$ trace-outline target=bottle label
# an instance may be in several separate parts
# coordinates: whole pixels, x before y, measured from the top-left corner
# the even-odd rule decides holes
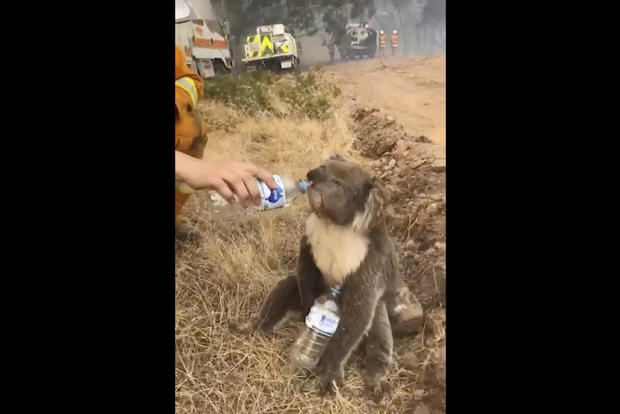
[[[261,210],[267,210],[282,207],[286,204],[286,196],[283,182],[280,176],[274,174],[273,178],[277,185],[276,189],[272,190],[262,181],[258,179],[259,190],[261,197]]]
[[[309,328],[322,334],[331,337],[336,331],[339,321],[339,317],[335,314],[324,309],[321,309],[313,306],[305,319],[306,324]]]

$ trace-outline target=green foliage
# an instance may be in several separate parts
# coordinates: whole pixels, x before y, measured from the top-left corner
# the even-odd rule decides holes
[[[220,76],[208,79],[205,83],[205,94],[207,98],[221,101],[246,113],[251,115],[261,111],[269,112],[273,110],[270,100],[269,92],[269,88],[274,82],[274,75],[266,70],[249,74],[243,74],[237,79],[227,76]]]
[[[220,101],[251,116],[261,112],[277,116],[285,116],[289,115],[314,119],[326,119],[332,106],[331,101],[341,93],[338,88],[323,81],[321,69],[317,67],[307,73],[282,76],[278,76],[268,71],[261,71],[249,74],[243,74],[237,79],[225,76],[210,78],[205,83],[205,91],[207,98]],[[285,103],[289,110],[285,115],[274,108],[275,99]]]
[[[318,78],[314,72],[309,72],[306,74],[296,74],[295,77],[294,87],[284,88],[277,91],[280,98],[290,106],[293,112],[300,113],[312,119],[324,119],[330,106],[329,101],[324,90],[317,80]]]

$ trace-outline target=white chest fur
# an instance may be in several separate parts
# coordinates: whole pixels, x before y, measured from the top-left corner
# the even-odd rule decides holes
[[[326,221],[311,213],[306,222],[306,235],[311,246],[314,259],[317,266],[322,273],[325,280],[329,285],[338,285],[342,286],[346,277],[357,270],[367,255],[369,242],[367,238],[357,233],[349,226],[339,226]]]

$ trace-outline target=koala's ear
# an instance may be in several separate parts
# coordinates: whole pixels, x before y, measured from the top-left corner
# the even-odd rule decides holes
[[[327,160],[333,160],[342,161],[346,161],[341,155],[335,152],[331,152],[328,156]]]
[[[381,198],[383,204],[386,204],[390,198],[390,194],[389,192],[383,183],[379,178],[373,176],[371,179],[373,189],[375,189],[375,192],[376,196]]]
[[[387,198],[387,191],[384,185],[380,179],[375,176],[372,176],[368,181],[367,185],[369,190],[376,190],[375,193],[377,193],[383,198]]]
[[[363,233],[380,221],[384,219],[385,215],[385,209],[388,198],[387,190],[379,179],[375,177],[371,177],[366,181],[367,197],[365,201],[363,211],[357,215],[353,222],[353,228],[358,232]]]

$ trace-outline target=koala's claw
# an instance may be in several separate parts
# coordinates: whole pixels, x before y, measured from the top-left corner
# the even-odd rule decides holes
[[[378,404],[382,402],[387,398],[391,397],[392,391],[391,386],[387,380],[381,380],[367,385],[368,390],[372,396],[373,401]]]
[[[334,392],[336,387],[340,387],[344,385],[344,374],[343,370],[339,369],[333,370],[324,370],[319,374],[321,387],[323,394]]]

